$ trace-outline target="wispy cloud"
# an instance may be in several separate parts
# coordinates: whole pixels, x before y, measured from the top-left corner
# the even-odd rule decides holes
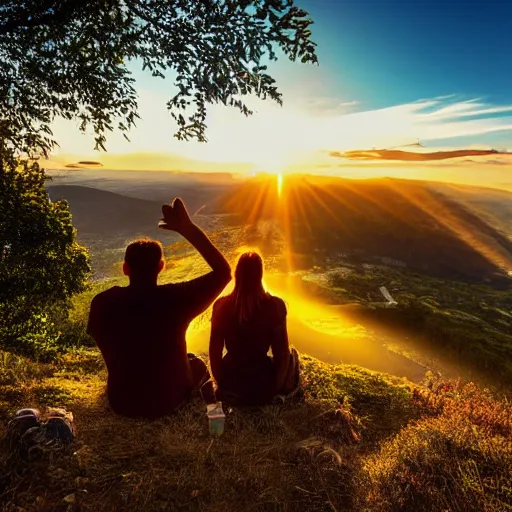
[[[339,149],[356,149],[368,147],[384,147],[388,145],[399,144],[418,139],[422,141],[432,141],[479,135],[502,130],[512,130],[512,116],[502,115],[512,111],[512,105],[490,105],[476,99],[461,101],[445,98],[435,98],[379,109],[362,111],[330,119],[328,123],[328,137],[324,140],[331,145],[323,147],[331,149],[333,144],[339,144]]]
[[[293,102],[293,108],[304,112],[312,116],[335,116],[344,115],[353,112],[360,104],[360,102],[355,100],[347,101],[340,101],[339,98],[327,97],[314,97]]]
[[[336,151],[328,153],[331,157],[365,161],[385,161],[389,160],[411,162],[425,162],[447,160],[453,159],[470,158],[498,155],[508,157],[512,156],[512,153],[501,153],[496,150],[477,150],[469,149],[456,149],[441,151],[414,151],[387,149],[379,150],[360,150],[340,152]],[[510,158],[507,162],[496,160],[496,162],[511,164]]]
[[[109,140],[109,148],[115,153],[150,152],[167,152],[198,160],[217,162],[248,162],[263,166],[315,160],[313,156],[321,151],[331,152],[338,151],[393,148],[419,140],[429,146],[450,146],[448,140],[466,137],[465,145],[477,145],[481,136],[494,132],[510,130],[512,143],[512,105],[489,104],[478,98],[458,100],[456,96],[445,96],[375,109],[367,109],[356,101],[344,101],[328,96],[287,100],[282,108],[270,102],[249,98],[249,105],[256,113],[247,118],[234,110],[216,104],[210,108],[207,121],[209,143],[178,142],[173,137],[176,128],[164,106],[167,97],[150,91],[140,90],[141,120],[138,127],[130,136],[132,143],[127,143],[115,134]],[[62,150],[77,153],[77,149],[65,147],[71,127],[64,123],[58,127]],[[77,147],[85,145],[76,136],[70,141]]]
[[[471,100],[463,101],[439,108],[432,112],[421,114],[421,118],[425,120],[430,120],[435,119],[439,120],[446,119],[451,119],[467,117],[477,117],[483,115],[500,114],[512,111],[512,106],[509,105],[493,107],[481,102],[477,99],[473,99]],[[440,105],[437,102],[436,105]]]

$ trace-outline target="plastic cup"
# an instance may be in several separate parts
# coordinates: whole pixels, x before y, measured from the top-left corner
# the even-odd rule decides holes
[[[215,435],[219,436],[223,434],[225,422],[225,417],[213,417],[209,416],[209,430],[211,435]]]
[[[207,415],[209,422],[209,430],[210,434],[214,436],[218,436],[222,435],[224,431],[225,421],[225,415],[223,411],[220,403],[216,405],[212,405],[207,407]]]

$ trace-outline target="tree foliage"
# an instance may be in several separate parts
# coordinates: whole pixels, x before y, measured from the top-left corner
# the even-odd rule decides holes
[[[176,137],[181,140],[195,139],[206,141],[206,104],[220,103],[237,108],[245,115],[252,114],[242,99],[249,94],[282,103],[282,98],[264,63],[276,60],[278,50],[292,60],[316,63],[315,44],[311,41],[310,20],[306,12],[296,7],[293,0],[19,0],[7,0],[0,4],[0,342],[20,347],[35,347],[34,336],[44,344],[53,336],[51,327],[52,311],[66,312],[66,302],[72,294],[81,290],[89,270],[87,253],[76,241],[68,205],[63,201],[51,202],[44,187],[44,173],[33,160],[21,162],[20,157],[48,154],[56,144],[50,127],[57,117],[77,121],[82,132],[93,130],[97,149],[105,149],[107,133],[117,128],[126,136],[139,117],[135,81],[130,70],[137,64],[156,78],[174,77],[167,106],[177,124]]]
[[[176,137],[181,140],[195,139],[205,141],[206,104],[218,103],[233,106],[247,116],[252,113],[241,98],[249,94],[281,103],[282,98],[264,63],[277,59],[277,50],[281,51],[290,59],[316,63],[315,45],[311,40],[311,20],[305,11],[295,6],[293,0],[88,0],[8,0],[0,4],[0,138],[16,150],[47,152],[55,145],[50,125],[56,116],[78,120],[82,131],[93,128],[97,148],[105,149],[106,135],[116,127],[126,135],[137,119],[137,96],[133,77],[127,65],[134,60],[154,76],[164,78],[170,73],[176,76],[167,106],[178,127]]]
[[[67,310],[69,296],[83,290],[85,280],[90,270],[87,251],[76,242],[76,232],[73,226],[68,204],[64,201],[51,202],[44,186],[45,177],[36,163],[27,161],[21,162],[12,154],[3,154],[0,169],[0,344],[31,355],[47,351],[57,335],[56,329],[52,329],[52,312],[58,311],[60,315]]]

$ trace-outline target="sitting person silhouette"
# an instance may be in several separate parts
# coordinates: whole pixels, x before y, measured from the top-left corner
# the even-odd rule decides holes
[[[181,199],[177,198],[173,203],[162,207],[163,218],[158,227],[179,233],[193,245],[210,266],[212,271],[191,281],[161,285],[157,284],[158,275],[164,267],[162,247],[159,242],[152,240],[139,240],[132,243],[126,249],[123,271],[129,277],[129,285],[125,287],[115,286],[95,296],[91,305],[87,332],[95,339],[108,369],[107,394],[110,406],[116,413],[126,416],[153,419],[170,413],[187,399],[195,388],[203,386],[203,395],[208,402],[214,402],[213,384],[205,363],[194,356],[188,355],[185,336],[189,323],[207,309],[232,278],[230,265],[199,227],[193,224]],[[204,390],[210,380],[211,398],[207,399]]]
[[[209,353],[212,373],[217,385],[217,399],[235,405],[257,406],[270,403],[278,395],[287,395],[297,389],[299,382],[299,364],[297,351],[289,347],[286,322],[287,309],[283,300],[266,292],[262,281],[263,275],[263,261],[257,253],[247,252],[240,256],[235,272],[235,286],[232,293],[214,302]],[[267,356],[270,348],[272,352],[272,357]],[[223,358],[224,346],[227,352]]]

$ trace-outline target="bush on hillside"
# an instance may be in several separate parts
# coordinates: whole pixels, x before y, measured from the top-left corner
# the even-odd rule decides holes
[[[3,153],[0,167],[0,346],[33,357],[52,357],[57,351],[59,333],[56,326],[56,319],[65,315],[70,305],[69,297],[83,290],[90,268],[87,250],[76,242],[76,236],[68,204],[64,201],[51,202],[44,185],[45,177],[37,162],[20,161],[11,153]]]
[[[413,510],[418,511],[448,510],[469,512],[511,510],[512,505],[512,409],[507,400],[496,400],[486,391],[481,390],[471,383],[445,382],[434,381],[431,385],[431,390],[416,392],[416,400],[427,413],[427,417],[406,427],[394,438],[384,444],[380,452],[366,460],[365,468],[369,476],[368,506],[371,510],[392,511],[396,512]]]

